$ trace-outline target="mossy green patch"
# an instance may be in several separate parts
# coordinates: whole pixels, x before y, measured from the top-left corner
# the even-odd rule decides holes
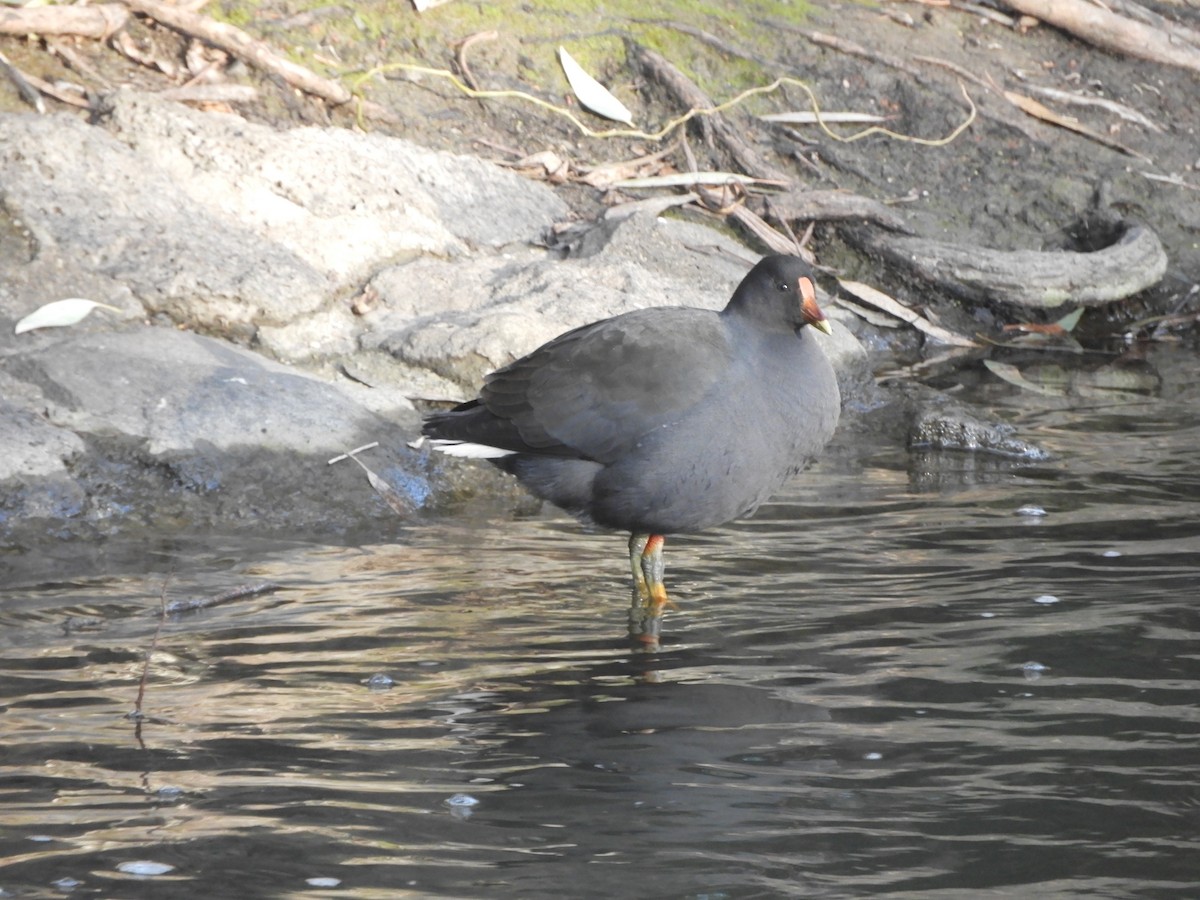
[[[321,46],[335,46],[345,74],[399,61],[449,68],[456,45],[473,35],[496,31],[497,41],[480,43],[472,50],[480,75],[513,88],[524,82],[532,92],[559,95],[567,89],[555,52],[561,43],[586,70],[627,101],[635,88],[626,68],[626,38],[633,39],[665,56],[718,102],[746,88],[769,80],[773,76],[748,58],[727,54],[672,26],[677,24],[706,31],[753,56],[774,58],[780,38],[778,23],[802,23],[810,8],[808,3],[755,0],[692,3],[685,0],[614,0],[594,5],[579,4],[578,0],[500,0],[488,3],[454,0],[420,14],[408,3],[378,1],[331,7],[329,0],[289,0],[267,4],[227,0],[209,14],[258,34],[270,23],[282,24],[282,33],[269,37],[276,46],[311,65],[314,57],[325,57]]]

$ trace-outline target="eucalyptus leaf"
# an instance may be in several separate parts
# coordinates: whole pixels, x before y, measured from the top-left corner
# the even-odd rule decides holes
[[[76,324],[84,319],[96,308],[102,308],[120,314],[120,309],[109,305],[82,298],[69,298],[46,304],[21,319],[15,326],[14,333],[19,334],[37,329],[53,327],[63,327]]]
[[[612,94],[581,67],[568,52],[565,48],[560,46],[558,50],[561,65],[572,89],[582,105],[597,115],[632,126],[633,120],[631,112]]]
[[[1069,333],[1074,330],[1081,318],[1084,311],[1084,307],[1080,307],[1056,321],[1055,324],[1062,328],[1065,332]]]
[[[684,172],[624,179],[614,182],[612,186],[624,189],[690,186],[698,185],[711,186],[721,186],[734,183],[749,185],[764,183],[762,180],[735,173],[711,171],[709,172]]]
[[[763,121],[787,124],[816,124],[820,122],[831,124],[841,123],[848,124],[866,124],[881,123],[887,120],[883,117],[873,114],[850,112],[823,112],[819,114],[809,111],[796,111],[761,115],[756,117]]]

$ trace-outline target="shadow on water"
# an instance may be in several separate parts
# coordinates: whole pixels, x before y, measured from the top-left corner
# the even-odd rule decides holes
[[[1159,399],[1109,399],[1069,410],[1004,391],[992,396],[1057,457],[1029,468],[868,448],[853,465],[820,468],[749,522],[668,545],[668,579],[681,608],[668,616],[659,652],[634,651],[621,635],[628,601],[623,537],[583,534],[566,520],[421,525],[397,543],[356,548],[182,544],[138,570],[5,590],[0,621],[0,888],[20,897],[761,897],[1194,896],[1200,878],[1199,661],[1200,479],[1194,460],[1200,432],[1200,364],[1179,355]],[[156,627],[163,570],[172,568],[168,597],[215,593],[240,583],[275,580],[282,590],[166,619],[154,651],[140,728],[128,719]],[[129,863],[173,866],[161,875]]]

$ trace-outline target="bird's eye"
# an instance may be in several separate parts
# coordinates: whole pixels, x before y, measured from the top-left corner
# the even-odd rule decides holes
[[[779,290],[786,292],[790,290],[790,286],[785,282],[780,282],[778,285]]]

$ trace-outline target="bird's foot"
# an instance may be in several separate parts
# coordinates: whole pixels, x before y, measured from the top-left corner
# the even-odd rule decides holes
[[[635,593],[629,614],[628,627],[630,638],[637,643],[650,648],[658,648],[663,621],[662,606],[645,602]]]

